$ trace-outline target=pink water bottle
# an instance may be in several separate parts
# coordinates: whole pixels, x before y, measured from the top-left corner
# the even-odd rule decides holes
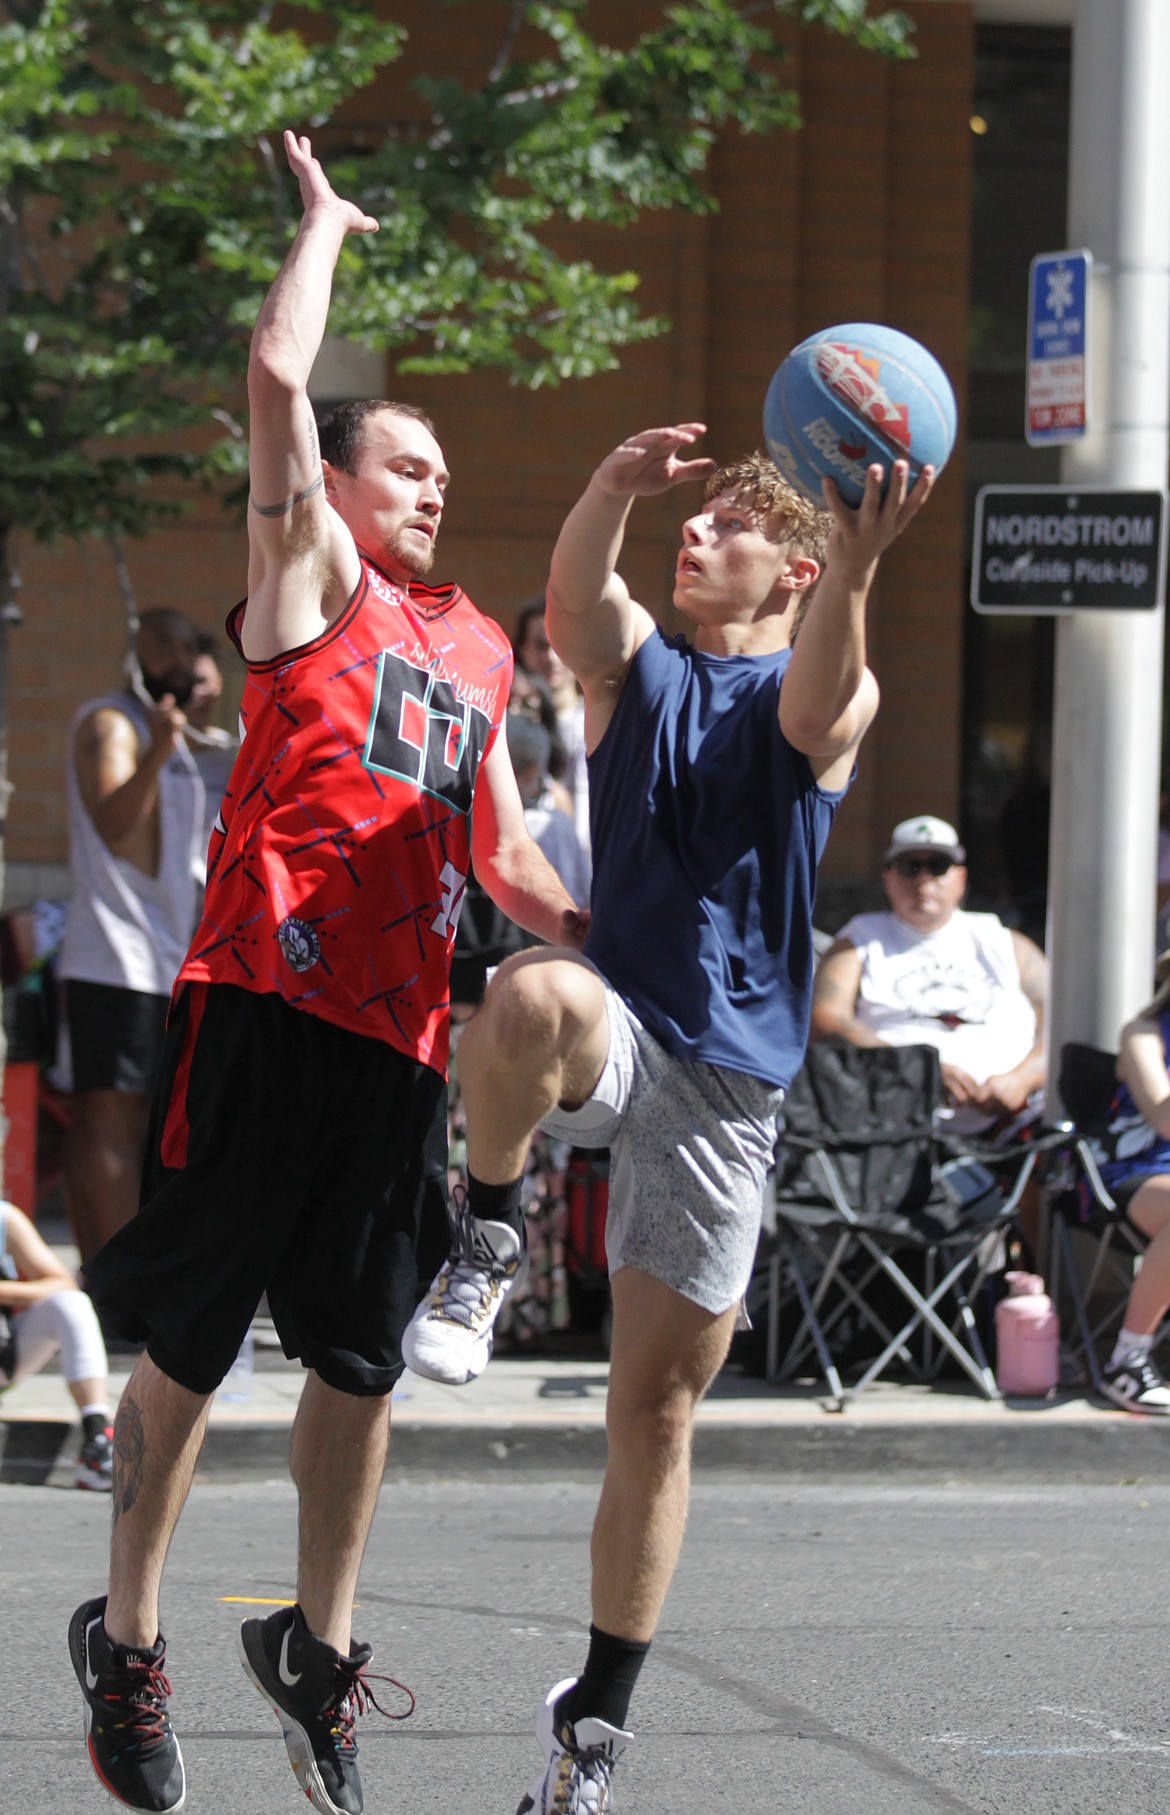
[[[1059,1382],[1059,1322],[1053,1303],[1044,1290],[1044,1280],[1037,1275],[1012,1270],[1005,1275],[1009,1295],[998,1303],[995,1314],[997,1350],[996,1377],[1002,1394],[1037,1398],[1051,1392]]]

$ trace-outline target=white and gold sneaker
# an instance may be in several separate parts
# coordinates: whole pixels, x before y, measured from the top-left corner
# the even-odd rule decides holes
[[[403,1334],[402,1355],[407,1367],[415,1374],[450,1385],[464,1385],[483,1373],[491,1356],[496,1321],[509,1294],[522,1284],[527,1274],[527,1238],[507,1224],[472,1217],[465,1201],[456,1204],[453,1252],[436,1277]]]
[[[543,1774],[519,1805],[515,1815],[613,1815],[612,1781],[615,1767],[632,1734],[591,1717],[557,1723],[556,1704],[576,1685],[577,1678],[569,1678],[556,1685],[547,1696],[536,1720],[536,1736],[547,1758]]]

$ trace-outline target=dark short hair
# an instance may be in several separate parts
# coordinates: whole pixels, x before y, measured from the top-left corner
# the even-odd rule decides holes
[[[366,423],[369,417],[382,412],[389,412],[418,421],[437,439],[437,431],[432,420],[422,409],[412,405],[388,400],[367,399],[348,401],[335,406],[318,424],[321,457],[336,469],[353,475],[364,443]]]
[[[204,656],[209,656],[215,661],[217,666],[221,666],[221,645],[218,638],[212,633],[207,631],[198,631],[195,638],[196,648],[196,654]]]
[[[522,665],[520,651],[527,637],[529,624],[536,618],[544,619],[546,611],[546,597],[542,594],[521,607],[515,621],[512,639],[512,644],[514,659]]]
[[[140,613],[137,630],[161,635],[182,637],[195,645],[198,633],[194,624],[185,614],[173,607],[155,607]]]

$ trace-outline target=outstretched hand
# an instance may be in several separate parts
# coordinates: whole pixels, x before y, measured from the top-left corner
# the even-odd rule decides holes
[[[679,459],[680,451],[689,447],[706,431],[703,423],[686,423],[667,428],[650,429],[631,436],[601,462],[595,476],[597,483],[613,497],[653,496],[685,481],[707,478],[715,469],[715,461],[709,458]]]
[[[822,479],[823,496],[835,522],[830,537],[830,550],[854,572],[865,573],[920,511],[933,490],[936,474],[934,467],[924,465],[913,488],[909,488],[909,465],[904,459],[893,462],[886,496],[880,496],[884,470],[877,463],[867,469],[865,490],[858,508],[846,506],[833,479]]]
[[[327,207],[341,214],[347,232],[369,233],[378,231],[379,223],[352,203],[336,195],[320,163],[313,154],[310,139],[285,130],[283,140],[289,165],[299,182],[303,207],[306,214],[314,207]]]

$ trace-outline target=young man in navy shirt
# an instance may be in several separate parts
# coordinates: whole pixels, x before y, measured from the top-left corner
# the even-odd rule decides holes
[[[762,1192],[784,1093],[806,1050],[813,966],[812,913],[816,866],[879,699],[866,659],[865,606],[880,554],[926,502],[934,477],[928,468],[910,493],[906,462],[894,462],[885,499],[882,468],[871,467],[861,507],[849,510],[826,480],[826,511],[797,495],[762,454],[714,472],[714,461],[686,456],[704,427],[694,423],[637,433],[604,459],[563,527],[551,562],[547,621],[551,641],[584,688],[594,860],[593,921],[584,956],[548,948],[518,954],[499,969],[461,1045],[472,1225],[515,1223],[529,1138],[538,1125],[564,1140],[612,1149],[607,1241],[613,1296],[608,1465],[593,1534],[593,1623],[584,1673],[552,1688],[536,1721],[546,1764],[517,1813],[565,1806],[607,1811],[632,1691],[682,1546],[694,1410],[724,1361],[757,1249]],[[468,1240],[436,1280],[403,1340],[409,1365],[436,1378],[463,1382],[483,1369],[502,1292]],[[665,637],[615,571],[633,500],[705,477],[705,503],[685,524],[672,598],[693,626],[693,640]]]

